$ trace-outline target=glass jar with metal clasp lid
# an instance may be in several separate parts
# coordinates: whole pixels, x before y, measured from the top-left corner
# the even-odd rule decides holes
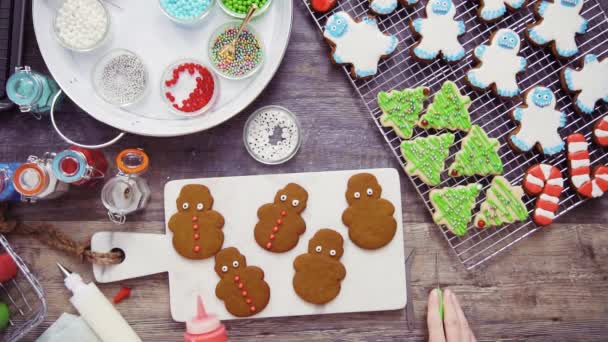
[[[116,159],[117,167],[119,171],[117,175],[107,181],[102,190],[101,199],[108,212],[109,219],[116,224],[124,224],[127,215],[145,208],[150,198],[151,191],[146,179],[140,176],[147,171],[149,164],[149,157],[142,149],[126,149],[119,153]]]
[[[15,188],[12,181],[14,173],[21,164],[22,163],[0,163],[0,202],[9,201],[21,201],[21,195]]]
[[[20,108],[21,112],[31,112],[35,114],[40,114],[49,112],[54,98],[60,89],[56,82],[51,78],[39,73],[32,71],[29,66],[15,67],[15,73],[8,78],[6,86],[7,97]]]
[[[69,185],[58,180],[58,179],[52,171],[51,163],[55,155],[52,153],[45,153],[41,158],[34,156],[30,156],[27,162],[17,168],[13,176],[13,184],[16,190],[21,194],[22,200],[32,202],[39,200],[53,199],[58,197],[67,192]]]
[[[94,185],[104,178],[108,168],[108,163],[103,153],[99,150],[95,150],[87,149],[76,146],[71,147],[57,154],[52,161],[52,168],[53,172],[60,181],[78,186],[85,185]]]

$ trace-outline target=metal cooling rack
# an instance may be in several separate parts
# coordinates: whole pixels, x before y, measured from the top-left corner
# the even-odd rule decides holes
[[[42,287],[38,281],[29,270],[21,258],[14,253],[4,236],[0,234],[0,253],[8,253],[15,261],[19,269],[18,275],[13,279],[5,283],[0,283],[0,301],[8,304],[10,313],[10,320],[8,329],[4,331],[0,332],[0,341],[11,342],[16,341],[24,336],[43,321],[47,313],[47,304]]]
[[[426,0],[422,0],[412,9],[400,8],[389,16],[378,17],[381,31],[398,36],[400,43],[396,52],[380,63],[378,74],[369,80],[353,79],[347,66],[344,71],[366,106],[393,153],[402,165],[406,165],[400,150],[401,138],[390,128],[382,127],[379,120],[382,113],[377,104],[377,93],[384,90],[411,88],[423,85],[430,87],[432,95],[439,90],[444,81],[451,80],[458,85],[462,93],[472,97],[470,110],[472,122],[483,127],[490,137],[498,138],[501,143],[499,151],[504,165],[504,175],[512,184],[519,184],[527,167],[540,162],[548,162],[560,168],[567,177],[567,162],[565,153],[547,159],[535,152],[520,154],[513,151],[507,143],[507,135],[517,126],[510,119],[508,113],[523,102],[510,100],[501,100],[492,94],[473,91],[463,80],[465,73],[475,65],[472,53],[476,46],[486,43],[496,29],[508,27],[518,32],[522,41],[520,54],[528,60],[528,71],[519,77],[519,85],[526,90],[536,85],[543,85],[552,89],[556,95],[558,108],[567,113],[567,126],[560,131],[563,137],[575,132],[582,132],[590,142],[594,121],[608,113],[607,104],[599,105],[593,115],[582,116],[574,112],[571,99],[561,88],[559,73],[565,66],[579,67],[579,58],[567,61],[559,61],[546,49],[529,45],[523,35],[525,27],[534,22],[533,6],[538,0],[530,0],[526,7],[508,15],[502,20],[493,24],[484,23],[477,18],[478,1],[458,1],[456,19],[465,21],[467,32],[460,39],[468,53],[463,61],[453,65],[437,60],[429,64],[417,62],[411,56],[411,47],[416,42],[409,28],[410,21],[425,15]],[[497,228],[476,229],[471,223],[465,236],[457,237],[444,227],[440,228],[449,245],[467,270],[474,269],[506,249],[541,229],[530,220]],[[603,58],[608,54],[608,19],[597,0],[586,0],[581,14],[589,21],[587,34],[577,36],[580,51],[579,57],[591,52]],[[435,187],[428,186],[415,177],[409,177],[428,209],[432,214],[429,193],[432,189],[478,182],[484,186],[484,190],[478,199],[477,208],[485,199],[485,192],[489,186],[492,177],[451,178],[444,171],[442,184]],[[342,9],[354,17],[366,15],[369,10],[369,0],[343,0],[338,2],[337,8],[326,14],[318,14],[311,10],[309,0],[302,0],[321,31],[329,15]],[[585,202],[567,183],[560,199],[560,208],[556,216],[560,216]],[[592,165],[608,164],[608,150],[603,150],[594,144],[589,144]],[[465,134],[458,132],[445,166],[451,164]],[[530,212],[534,209],[536,198],[525,195],[524,200]],[[413,138],[429,135],[427,131],[416,127]]]

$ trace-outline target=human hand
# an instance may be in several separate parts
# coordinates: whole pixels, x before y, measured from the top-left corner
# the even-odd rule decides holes
[[[442,322],[439,312],[439,297],[437,289],[433,289],[429,296],[427,311],[427,323],[429,331],[429,342],[475,342],[477,341],[473,333],[468,324],[468,322],[454,293],[448,289],[443,291],[444,311],[444,318]]]

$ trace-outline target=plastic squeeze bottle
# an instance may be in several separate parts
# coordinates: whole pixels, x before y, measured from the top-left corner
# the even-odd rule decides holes
[[[85,284],[79,275],[68,270],[58,263],[58,266],[65,276],[65,285],[74,294],[70,301],[79,312],[85,321],[100,339],[104,342],[143,342],[127,322],[94,283]]]
[[[184,336],[184,342],[227,342],[228,340],[225,327],[215,315],[206,313],[201,297],[197,295],[197,316],[186,323],[187,330]]]

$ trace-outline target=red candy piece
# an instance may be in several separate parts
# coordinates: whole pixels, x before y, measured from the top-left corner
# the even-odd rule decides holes
[[[255,312],[256,311],[256,307],[255,306],[251,306],[250,309],[251,312]]]
[[[279,225],[281,225],[283,223],[281,219],[277,219],[276,223]]]
[[[0,254],[0,283],[6,282],[14,278],[17,274],[18,268],[15,262],[11,256],[7,253],[2,253],[4,254]]]
[[[266,248],[269,249],[273,248],[272,247],[272,243],[270,242],[269,242],[266,244]]]
[[[252,302],[253,301],[249,298],[247,298],[246,301],[247,304],[251,304]]]
[[[275,228],[274,226],[272,230],[275,234],[276,233],[280,230],[279,229],[276,225]]]
[[[240,276],[236,275],[234,278],[234,280],[235,282],[239,282],[240,280]]]
[[[193,230],[198,230],[199,229],[199,225],[197,224],[193,224]]]
[[[312,7],[314,11],[321,13],[325,13],[332,9],[337,4],[337,0],[311,0],[311,7]]]
[[[456,170],[452,170],[451,175],[454,177],[458,176],[458,172]]]
[[[195,240],[199,240],[200,238],[200,236],[197,232],[196,235],[195,233],[193,237],[194,239]]]
[[[271,234],[269,238],[271,239],[269,240],[274,240],[276,238],[275,234]]]
[[[244,284],[241,282],[242,283],[238,283],[238,287],[239,289],[243,289],[244,288]]]
[[[127,287],[123,287],[117,294],[113,299],[113,303],[116,304],[117,304],[124,300],[125,299],[129,298],[131,294],[131,288]]]
[[[242,296],[245,297],[248,295],[248,292],[245,290],[241,292]]]
[[[478,227],[480,228],[484,228],[486,224],[485,221],[481,220],[479,220],[478,223]]]
[[[281,212],[281,216],[283,216],[283,217],[287,215],[285,214],[287,214],[285,210],[282,210]]]
[[[198,221],[198,217],[197,216],[193,216],[192,218],[192,222],[197,222]]]
[[[198,245],[194,246],[194,251],[195,253],[199,253],[201,248],[199,247],[201,246]]]

